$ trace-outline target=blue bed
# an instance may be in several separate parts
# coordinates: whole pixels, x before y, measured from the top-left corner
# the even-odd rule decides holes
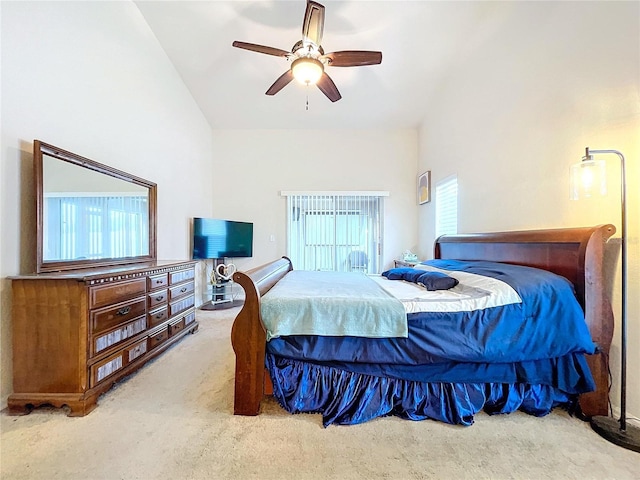
[[[609,307],[601,288],[596,290],[581,277],[601,276],[600,262],[586,261],[593,250],[590,245],[602,245],[612,230],[597,227],[590,229],[575,229],[576,240],[562,236],[557,243],[554,239],[558,232],[511,237],[507,234],[496,234],[502,243],[499,254],[484,255],[489,260],[476,260],[472,254],[430,261],[424,268],[448,272],[453,276],[469,274],[486,276],[508,284],[522,301],[465,312],[420,312],[406,314],[408,336],[384,338],[298,334],[271,336],[260,315],[260,299],[266,301],[269,290],[293,269],[287,258],[234,277],[245,289],[249,301],[237,317],[231,337],[236,357],[236,414],[258,414],[262,393],[272,393],[281,405],[291,413],[322,413],[324,425],[361,423],[377,417],[393,415],[412,420],[432,419],[454,424],[471,425],[477,412],[507,413],[519,410],[538,416],[546,415],[556,406],[582,410],[586,415],[599,414],[606,405],[600,352],[608,350]],[[522,252],[506,253],[505,242],[523,245],[529,259],[501,258],[505,255],[523,256]],[[549,258],[555,258],[560,255],[560,267],[548,267]],[[604,314],[595,319],[591,310],[595,305]],[[568,254],[567,247],[574,244],[578,255]],[[542,242],[545,250],[531,255],[531,248],[538,250]],[[436,246],[436,256],[442,256],[440,241]],[[477,239],[465,237],[464,241],[474,245]]]

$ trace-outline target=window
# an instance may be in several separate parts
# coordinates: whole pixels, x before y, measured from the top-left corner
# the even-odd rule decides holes
[[[389,194],[385,192],[315,192],[311,193],[281,192],[287,199],[287,254],[296,269],[304,270],[355,271],[379,273],[382,241],[383,197]]]
[[[435,232],[436,238],[445,234],[454,234],[458,233],[457,219],[458,213],[458,191],[457,176],[452,176],[444,179],[436,184],[435,196],[436,206],[436,219]]]

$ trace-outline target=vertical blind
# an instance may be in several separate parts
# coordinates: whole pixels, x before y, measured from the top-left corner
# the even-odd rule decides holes
[[[105,258],[118,258],[148,254],[148,221],[149,204],[146,196],[125,196],[119,192],[116,196],[49,196],[45,198],[44,209],[44,220],[47,232],[51,232],[43,246],[43,260],[62,260]]]
[[[450,176],[437,183],[436,188],[436,226],[435,230],[436,238],[445,234],[456,234],[458,227],[457,223],[458,217],[458,191],[457,176]]]
[[[281,192],[287,199],[287,254],[296,269],[301,270],[356,271],[367,273],[378,273],[381,263],[383,215],[383,197],[388,196],[388,192]]]

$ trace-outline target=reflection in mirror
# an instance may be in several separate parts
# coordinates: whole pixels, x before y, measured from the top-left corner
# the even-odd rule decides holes
[[[38,272],[138,262],[155,259],[155,184],[35,140],[34,156],[38,187]]]
[[[45,234],[43,246],[43,261],[49,261],[130,257],[148,254],[148,219],[149,205],[147,188],[90,170],[80,169],[75,165],[61,161],[54,157],[43,155],[43,225]]]

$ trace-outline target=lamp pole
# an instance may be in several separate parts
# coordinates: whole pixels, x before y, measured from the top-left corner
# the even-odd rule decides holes
[[[625,161],[624,155],[616,150],[591,150],[587,147],[582,161],[593,161],[593,155],[602,154],[614,154],[619,157],[621,168],[621,276],[622,294],[621,301],[621,367],[620,390],[620,418],[617,422],[609,417],[595,416],[591,418],[591,427],[602,437],[622,447],[640,452],[640,430],[632,426],[627,428],[626,415],[626,379],[627,367],[626,363],[627,353],[627,240],[626,236],[627,226],[626,201],[626,184]]]

